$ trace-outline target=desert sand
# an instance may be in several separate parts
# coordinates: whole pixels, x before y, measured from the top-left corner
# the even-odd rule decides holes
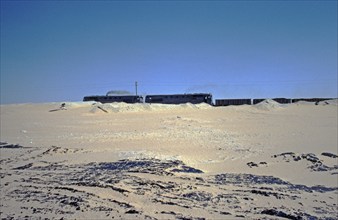
[[[337,148],[338,108],[336,99],[317,104],[302,102],[282,105],[270,100],[251,106],[214,107],[204,104],[163,105],[159,104],[129,104],[121,103],[103,104],[92,102],[66,102],[64,106],[59,103],[1,105],[0,173],[1,189],[0,216],[5,219],[43,218],[68,219],[337,219],[338,181]]]

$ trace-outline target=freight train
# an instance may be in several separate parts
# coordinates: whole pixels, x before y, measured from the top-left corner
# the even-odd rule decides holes
[[[239,105],[255,105],[267,99],[216,99],[215,102],[216,100],[215,106],[220,106]],[[275,98],[271,99],[281,104],[286,104],[295,103],[301,101],[314,102],[317,104],[322,101],[335,99],[333,98],[299,98],[295,99],[281,98]]]
[[[195,93],[191,94],[184,94],[150,95],[146,95],[144,101],[143,96],[133,95],[116,95],[94,96],[85,96],[82,101],[94,101],[104,103],[120,102],[131,103],[150,103],[171,104],[175,104],[190,103],[194,104],[205,103],[215,106],[245,105],[255,105],[267,99],[216,99],[214,105],[212,99],[212,94],[208,93]],[[334,98],[299,98],[295,99],[281,98],[273,98],[273,100],[281,104],[286,104],[293,103],[301,101],[313,102],[317,103],[321,101],[330,100]]]

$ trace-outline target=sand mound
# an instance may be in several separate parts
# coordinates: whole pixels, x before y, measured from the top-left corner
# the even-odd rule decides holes
[[[212,106],[206,103],[202,103],[194,105],[199,109],[208,109],[212,108]]]
[[[90,101],[86,102],[66,102],[60,103],[60,107],[63,103],[65,104],[65,108],[77,108],[91,106],[95,104],[97,102],[93,101]]]
[[[196,110],[197,106],[196,105],[189,103],[183,103],[185,104],[180,104],[178,105],[182,108],[195,108]]]
[[[99,112],[111,113],[124,112],[136,112],[143,111],[148,109],[149,111],[149,106],[145,105],[137,104],[129,104],[121,102],[122,103],[118,103],[114,102],[116,103],[104,103],[106,104],[97,103],[91,106],[90,112],[94,113]]]
[[[291,104],[295,105],[314,105],[314,102],[302,101],[299,101]]]
[[[256,108],[262,110],[268,110],[279,109],[283,108],[283,105],[271,99],[267,99],[255,105]]]
[[[92,103],[91,105],[90,112],[92,113],[103,112],[108,113],[129,112],[133,112],[154,111],[177,110],[184,109],[206,109],[211,108],[211,106],[205,103],[199,104],[194,104],[188,103],[176,105],[172,104],[158,104],[140,103],[130,104],[122,102],[115,102],[113,103],[107,103],[103,104],[99,103]]]

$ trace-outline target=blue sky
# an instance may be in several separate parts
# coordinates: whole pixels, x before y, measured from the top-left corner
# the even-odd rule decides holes
[[[262,98],[285,97],[337,97],[337,1],[45,1],[1,1],[1,103],[49,102],[58,101],[80,101],[86,95],[102,95],[111,90],[128,90],[134,93],[134,82],[138,81],[140,94],[211,92],[215,98]]]

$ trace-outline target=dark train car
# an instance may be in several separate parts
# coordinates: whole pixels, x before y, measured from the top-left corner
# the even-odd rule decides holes
[[[290,104],[291,103],[291,99],[283,98],[274,98],[273,100],[281,104]]]
[[[275,98],[271,99],[281,104],[288,104],[292,102],[292,101],[291,99],[283,98]],[[253,103],[254,105],[259,103],[267,99],[253,99]]]
[[[195,94],[181,94],[161,95],[147,95],[145,98],[145,102],[148,103],[152,103],[171,104],[176,104],[189,103],[187,102],[194,104],[203,103],[212,104],[212,95],[207,93],[197,93]]]
[[[215,106],[221,106],[238,105],[251,105],[251,99],[218,99],[216,100],[215,101]]]
[[[292,99],[292,103],[295,103],[300,101],[315,102],[317,102],[315,103],[328,100],[332,100],[334,98],[298,98],[296,99]]]
[[[84,101],[94,101],[104,103],[120,102],[131,103],[141,103],[143,102],[143,98],[142,96],[126,95],[117,96],[113,96],[107,95],[109,96],[85,96],[83,100]]]

